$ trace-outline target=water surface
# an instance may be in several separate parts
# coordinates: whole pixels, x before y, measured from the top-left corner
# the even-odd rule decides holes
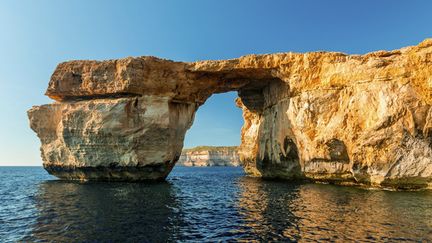
[[[108,242],[237,241],[321,241],[325,240],[340,241],[358,240],[367,242],[384,241],[432,241],[432,191],[411,192],[395,192],[315,184],[303,184],[262,180],[245,177],[241,168],[225,167],[194,168],[188,167],[176,167],[165,183],[85,183],[60,181],[49,175],[40,167],[0,167],[0,242],[28,241],[33,242],[55,241],[60,242]]]

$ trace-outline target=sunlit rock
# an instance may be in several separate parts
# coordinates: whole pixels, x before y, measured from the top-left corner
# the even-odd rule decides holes
[[[34,107],[28,112],[32,129],[38,133],[42,143],[41,152],[45,170],[61,178],[74,179],[130,180],[161,179],[166,177],[178,159],[183,145],[184,134],[191,124],[196,108],[195,104],[181,104],[168,102],[168,98],[148,96],[126,98],[104,99],[56,103]]]
[[[247,174],[268,178],[303,179],[344,184],[359,184],[398,188],[423,188],[432,186],[432,40],[428,39],[416,46],[393,51],[381,51],[360,55],[349,55],[334,52],[290,53],[245,56],[237,59],[188,63],[168,61],[152,57],[141,57],[104,61],[72,61],[59,64],[51,78],[46,94],[58,102],[32,108],[29,112],[31,126],[41,139],[43,164],[49,172],[62,178],[75,179],[135,180],[164,178],[178,159],[182,149],[185,132],[191,126],[196,109],[215,93],[238,91],[237,105],[242,108],[245,122],[242,130],[239,154]]]
[[[214,166],[239,166],[241,165],[238,152],[238,146],[199,146],[192,148],[188,149],[184,149],[177,164],[183,166],[195,166],[199,167]]]

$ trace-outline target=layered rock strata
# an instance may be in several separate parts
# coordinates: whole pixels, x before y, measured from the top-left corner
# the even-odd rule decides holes
[[[237,146],[199,146],[193,148],[187,149],[183,149],[182,153],[178,162],[177,161],[177,165],[186,166],[195,166],[199,167],[214,166],[240,166],[241,164]]]
[[[32,129],[38,134],[42,144],[41,149],[45,167],[49,172],[62,178],[77,179],[132,180],[164,179],[180,156],[185,132],[192,124],[195,112],[212,94],[230,91],[238,91],[237,105],[243,109],[244,124],[241,135],[240,157],[248,174],[267,178],[306,179],[335,183],[356,184],[400,188],[426,188],[432,185],[432,40],[428,39],[416,46],[393,51],[379,51],[361,55],[349,55],[334,52],[290,53],[245,56],[237,59],[188,63],[168,61],[152,57],[141,57],[104,61],[72,61],[59,64],[51,78],[46,94],[57,102],[52,104],[33,107],[28,113]]]

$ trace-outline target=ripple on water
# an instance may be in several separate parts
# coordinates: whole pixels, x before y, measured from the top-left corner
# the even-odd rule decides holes
[[[68,182],[56,180],[39,167],[5,167],[0,169],[0,239],[5,242],[12,241],[57,241],[61,242],[92,241],[114,242],[127,240],[132,242],[143,241],[159,242],[174,241],[282,241],[350,241],[355,240],[368,242],[379,241],[432,241],[432,192],[396,192],[313,184],[301,184],[273,181],[264,181],[253,178],[244,177],[241,168],[196,168],[176,167],[165,183],[142,184],[138,183],[90,183]]]

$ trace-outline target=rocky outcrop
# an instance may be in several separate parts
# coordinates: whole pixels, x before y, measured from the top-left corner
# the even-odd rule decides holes
[[[165,178],[180,156],[185,132],[192,124],[195,111],[211,94],[238,90],[237,105],[243,109],[244,123],[239,151],[240,157],[248,174],[268,178],[301,179],[346,184],[360,184],[384,187],[405,188],[424,188],[432,186],[432,40],[426,40],[418,45],[393,51],[381,51],[360,55],[349,55],[334,52],[290,53],[245,56],[238,59],[189,63],[176,62],[150,57],[141,57],[104,61],[72,61],[59,64],[51,78],[46,94],[57,102],[53,104],[33,107],[29,112],[31,126],[42,140],[41,149],[45,167],[49,172],[62,178],[79,179],[136,180]]]
[[[237,146],[199,146],[193,148],[187,149],[183,149],[182,153],[178,162],[177,161],[177,165],[184,166],[196,166],[200,167],[213,166],[239,166],[241,165]]]
[[[169,103],[166,98],[151,96],[142,96],[140,97],[127,97],[69,101],[36,107],[32,108],[29,112],[30,121],[32,129],[38,133],[42,143],[41,150],[45,168],[51,173],[62,178],[75,179],[139,180],[146,179],[160,179],[166,176],[179,157],[178,151],[182,149],[184,136],[184,132],[190,125],[196,108],[194,104],[185,104]]]

